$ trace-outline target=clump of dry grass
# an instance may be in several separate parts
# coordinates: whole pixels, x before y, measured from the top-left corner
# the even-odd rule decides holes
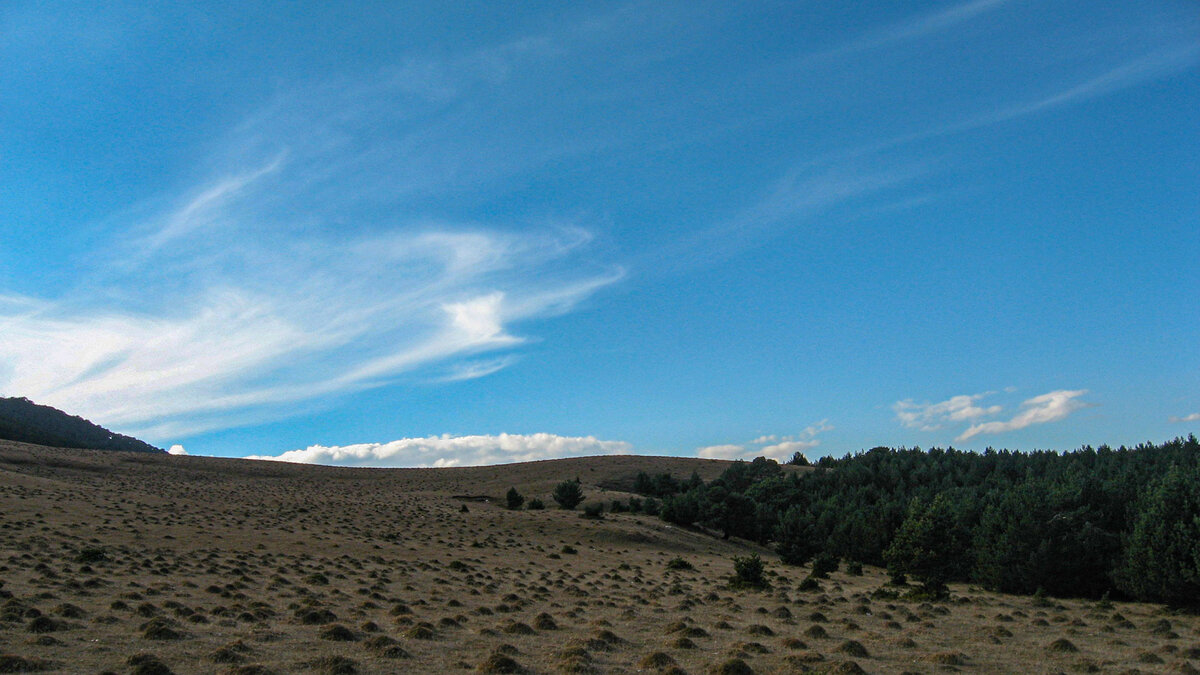
[[[870,655],[867,649],[860,642],[853,640],[847,640],[837,647],[836,651],[859,658],[869,658]]]
[[[754,675],[755,671],[741,658],[732,658],[711,669],[712,675]]]
[[[338,655],[329,655],[303,662],[301,666],[309,670],[315,671],[324,675],[355,675],[358,671],[358,662],[346,657]]]
[[[40,672],[57,668],[57,665],[51,662],[36,658],[28,658],[12,654],[4,653],[0,655],[0,673],[25,673]]]
[[[922,657],[922,660],[930,663],[947,666],[962,666],[967,665],[967,655],[957,652],[940,652],[929,654]]]
[[[181,639],[185,636],[174,628],[176,624],[173,620],[160,617],[156,617],[140,625],[138,629],[141,633],[144,639],[163,641],[172,641]]]
[[[639,668],[660,670],[675,666],[677,663],[675,659],[667,653],[660,651],[656,651],[642,657],[638,662]]]
[[[173,671],[155,655],[147,653],[138,653],[130,656],[126,660],[126,665],[130,666],[132,675],[172,675]]]
[[[352,630],[343,625],[334,623],[322,627],[318,633],[318,637],[323,640],[349,642],[357,641],[361,638]]]
[[[805,636],[815,639],[829,639],[829,634],[822,626],[814,624],[804,631]]]
[[[436,634],[432,626],[423,622],[415,625],[403,632],[404,636],[411,639],[424,640],[432,640],[436,638]]]
[[[511,657],[500,653],[491,653],[476,669],[478,673],[499,674],[516,674],[525,673],[527,670]]]
[[[1052,652],[1071,653],[1079,651],[1078,647],[1070,641],[1064,638],[1060,638],[1047,645],[1047,650]]]

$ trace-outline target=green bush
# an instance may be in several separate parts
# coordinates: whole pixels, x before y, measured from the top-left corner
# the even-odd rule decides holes
[[[838,570],[839,566],[839,560],[837,556],[827,552],[822,552],[815,557],[813,561],[813,568],[811,574],[813,578],[820,579],[828,578],[829,574]]]
[[[694,569],[694,566],[689,562],[683,558],[678,556],[673,558],[667,563],[666,567],[671,570],[685,571]]]
[[[541,510],[545,508],[545,504],[541,499],[537,498],[532,498],[529,502],[527,506],[527,510]]]
[[[511,487],[506,494],[506,507],[511,510],[516,510],[521,508],[525,501],[525,497],[518,492],[515,487]]]
[[[764,576],[764,564],[756,552],[748,556],[733,556],[734,574],[730,583],[736,588],[750,588],[761,589],[767,587],[767,582]]]
[[[603,518],[603,504],[598,502],[594,503],[588,504],[584,507],[583,513],[580,516],[584,518],[598,520]]]
[[[560,508],[567,510],[572,510],[585,500],[580,481],[577,477],[576,479],[563,481],[557,485],[552,495],[553,498]]]

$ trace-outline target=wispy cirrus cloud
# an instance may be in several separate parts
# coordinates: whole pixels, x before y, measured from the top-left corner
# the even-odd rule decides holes
[[[970,0],[938,10],[918,15],[871,30],[849,41],[830,49],[803,57],[802,64],[808,64],[817,61],[834,59],[914,40],[947,30],[1011,3],[1011,0]]]
[[[430,217],[430,202],[508,175],[544,158],[539,148],[523,146],[488,153],[468,150],[450,132],[454,94],[466,87],[496,87],[527,59],[543,58],[550,46],[538,43],[476,53],[414,74],[303,87],[248,118],[218,142],[198,172],[207,176],[104,223],[106,238],[80,267],[80,284],[54,297],[0,296],[0,393],[26,396],[151,440],[170,441],[203,431],[276,419],[316,400],[390,384],[407,377],[436,382],[484,377],[517,361],[511,351],[526,341],[513,327],[524,320],[560,315],[624,275],[620,267],[586,254],[593,235],[580,223],[549,218],[481,222]],[[446,91],[434,96],[437,78],[445,79]]]
[[[600,440],[593,437],[571,437],[545,433],[527,434],[511,434],[457,436],[449,435],[402,439],[385,443],[369,443],[331,447],[316,445],[271,456],[254,455],[246,458],[322,465],[366,467],[445,467],[490,465],[584,456],[629,454],[633,446],[623,441]]]
[[[1182,423],[1200,421],[1200,412],[1196,412],[1181,417],[1179,416],[1172,416],[1168,418],[1171,423]]]
[[[1083,102],[1118,91],[1143,84],[1194,67],[1200,60],[1200,42],[1165,47],[1137,56],[1103,71],[1066,85],[1041,97],[1002,106],[992,111],[923,133],[906,140],[957,133],[990,126]]]
[[[820,445],[819,434],[835,429],[826,419],[807,427],[797,434],[781,436],[773,434],[760,436],[747,443],[741,444],[723,444],[704,447],[697,450],[697,457],[712,459],[749,459],[762,456],[779,461],[787,461],[797,452],[803,453]]]

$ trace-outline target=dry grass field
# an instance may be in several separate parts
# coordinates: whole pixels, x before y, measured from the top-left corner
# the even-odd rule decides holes
[[[797,590],[808,570],[785,567],[763,550],[772,587],[764,591],[730,589],[731,557],[747,553],[747,545],[676,528],[648,515],[609,514],[597,521],[554,508],[548,493],[561,480],[579,476],[590,501],[619,499],[639,470],[714,478],[725,463],[684,458],[599,457],[480,468],[404,470],[345,469],[210,458],[51,449],[0,441],[0,672],[135,673],[278,673],[515,672],[548,673],[1036,672],[1187,673],[1200,664],[1200,620],[1153,605],[1011,597],[956,584],[947,602],[925,603],[872,597],[887,581],[881,570],[868,568],[861,577],[838,571],[813,592]],[[501,505],[509,486],[548,503],[545,511],[507,511]],[[679,556],[695,569],[667,568]]]

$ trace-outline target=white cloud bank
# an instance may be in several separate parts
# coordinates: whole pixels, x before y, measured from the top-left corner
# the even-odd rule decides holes
[[[955,396],[937,403],[916,403],[911,398],[896,402],[892,407],[898,421],[906,427],[930,431],[941,429],[944,425],[955,422],[975,422],[955,438],[955,442],[962,442],[982,434],[996,434],[1061,420],[1073,413],[1092,404],[1079,400],[1088,390],[1057,390],[1022,401],[1019,412],[1008,420],[977,421],[984,418],[993,417],[1003,412],[1004,408],[1000,405],[980,406],[977,402],[998,392],[993,391],[976,394]]]
[[[1170,417],[1169,421],[1173,423],[1182,423],[1200,421],[1200,412],[1196,412],[1182,417],[1174,416]]]
[[[803,453],[820,445],[817,434],[835,429],[826,419],[807,427],[799,434],[783,436],[773,434],[760,436],[745,444],[725,444],[702,447],[697,450],[697,456],[702,458],[731,460],[738,459],[750,459],[762,456],[782,462],[789,461],[796,452]]]
[[[246,459],[267,460],[335,466],[376,467],[445,467],[490,465],[584,456],[629,454],[633,447],[627,442],[600,440],[593,437],[569,437],[546,433],[525,435],[513,434],[457,436],[448,435],[402,439],[386,443],[371,443],[329,447],[316,445],[300,450],[292,450],[276,456],[251,456]]]

